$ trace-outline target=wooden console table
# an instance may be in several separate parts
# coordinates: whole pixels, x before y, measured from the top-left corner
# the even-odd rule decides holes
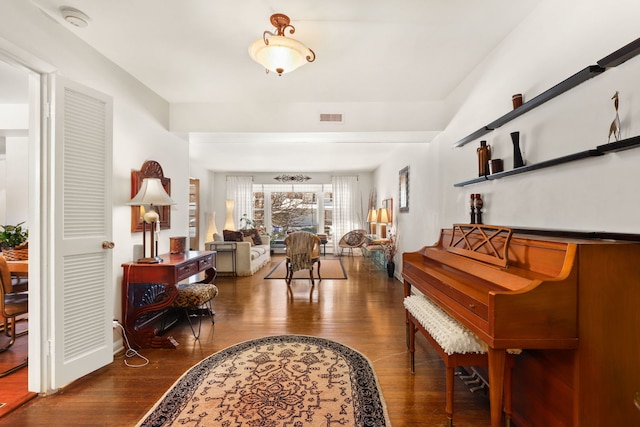
[[[164,262],[156,264],[149,264],[129,263],[123,264],[122,295],[122,310],[124,327],[131,345],[137,348],[176,348],[179,344],[170,336],[157,336],[160,331],[157,325],[178,295],[177,283],[201,272],[205,272],[203,283],[212,283],[216,277],[215,262],[215,251],[189,251],[182,254],[169,254],[159,255]]]

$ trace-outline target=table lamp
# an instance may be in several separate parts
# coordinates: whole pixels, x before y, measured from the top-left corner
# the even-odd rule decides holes
[[[381,208],[379,209],[378,210],[377,221],[380,226],[380,237],[384,239],[385,237],[386,239],[387,225],[389,222],[389,212],[387,208]]]
[[[375,208],[371,208],[369,211],[368,215],[367,220],[370,224],[370,234],[375,235],[376,233],[377,212]]]
[[[157,242],[154,235],[159,231],[159,215],[153,206],[167,206],[176,204],[165,191],[159,178],[144,178],[140,189],[134,198],[127,204],[133,206],[143,206],[148,205],[149,209],[143,214],[143,258],[137,260],[138,263],[147,263],[149,264],[162,262],[162,258],[158,256]],[[146,258],[146,224],[150,224],[150,256]]]

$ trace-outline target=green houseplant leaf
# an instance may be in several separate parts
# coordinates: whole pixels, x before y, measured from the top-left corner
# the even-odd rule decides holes
[[[28,237],[28,230],[23,228],[24,221],[16,225],[0,225],[0,247],[13,248],[19,246],[23,244],[27,241]]]

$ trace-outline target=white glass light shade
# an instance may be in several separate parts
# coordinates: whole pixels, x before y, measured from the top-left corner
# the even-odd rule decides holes
[[[279,74],[288,73],[309,62],[311,62],[315,59],[315,55],[313,51],[300,42],[292,38],[283,36],[275,35],[268,37],[268,45],[263,38],[256,39],[249,47],[249,56],[268,70]]]
[[[140,189],[136,195],[128,204],[135,206],[147,205],[162,206],[175,205],[176,203],[165,191],[159,178],[144,178]]]
[[[225,201],[226,209],[226,219],[224,227],[225,230],[235,230],[234,213],[234,200],[232,199],[228,199]]]

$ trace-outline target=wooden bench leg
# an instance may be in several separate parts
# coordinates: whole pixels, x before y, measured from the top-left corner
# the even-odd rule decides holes
[[[412,320],[410,319],[408,325],[409,343],[410,361],[411,373],[415,375],[415,336],[416,328],[414,325]]]
[[[447,415],[447,427],[453,427],[453,408],[454,386],[454,382],[455,366],[450,366],[447,360],[446,363],[446,396],[445,411]]]

